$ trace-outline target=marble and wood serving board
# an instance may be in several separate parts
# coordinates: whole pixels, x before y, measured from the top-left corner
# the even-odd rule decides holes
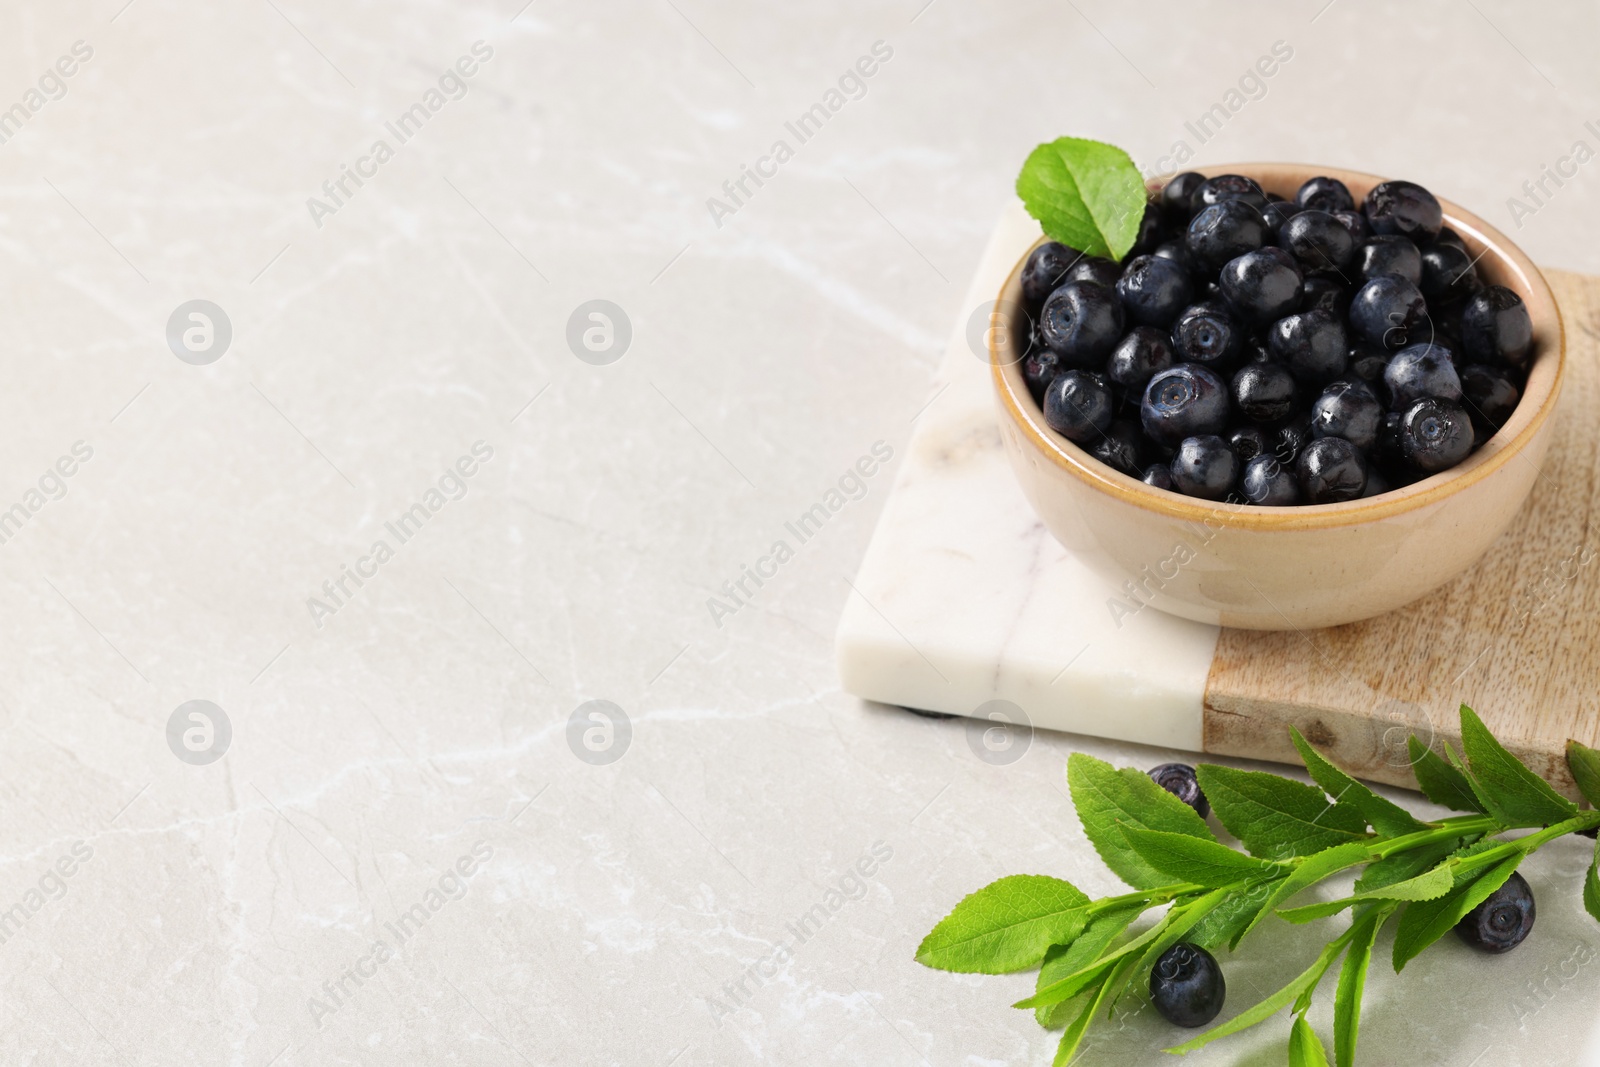
[[[1373,780],[1414,787],[1403,745],[1407,733],[1455,741],[1456,708],[1465,702],[1540,773],[1573,792],[1562,751],[1568,737],[1600,744],[1600,320],[1600,278],[1547,270],[1566,324],[1569,370],[1551,446],[1530,501],[1512,526],[1471,571],[1408,608],[1365,622],[1314,631],[1262,632],[1222,629],[1145,610],[1062,548],[1037,520],[1013,478],[999,438],[988,366],[973,336],[1009,270],[1039,233],[1019,203],[1007,211],[988,245],[924,408],[913,421],[907,452],[843,611],[836,643],[844,689],[866,699],[923,710],[989,718],[1025,715],[1032,726],[1217,754],[1297,762],[1285,724],[1294,723],[1343,765]]]

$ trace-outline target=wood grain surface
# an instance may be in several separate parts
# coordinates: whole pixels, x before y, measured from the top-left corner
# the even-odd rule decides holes
[[[1298,763],[1285,725],[1292,722],[1343,766],[1364,778],[1415,788],[1404,740],[1413,730],[1439,749],[1446,739],[1459,745],[1457,707],[1469,703],[1502,740],[1537,771],[1575,798],[1563,751],[1567,738],[1600,744],[1600,491],[1597,487],[1600,438],[1600,278],[1546,270],[1565,323],[1569,365],[1550,448],[1526,509],[1476,566],[1454,581],[1405,609],[1369,621],[1320,630],[1270,632],[1223,629],[1208,680],[1204,708],[1205,752]]]

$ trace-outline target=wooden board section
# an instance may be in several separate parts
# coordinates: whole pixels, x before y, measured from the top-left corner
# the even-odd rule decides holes
[[[1600,744],[1600,358],[1600,278],[1546,270],[1564,319],[1570,365],[1550,447],[1529,504],[1479,564],[1455,581],[1407,608],[1366,622],[1314,631],[1259,632],[1225,629],[1219,638],[1204,697],[1203,745],[1205,752],[1298,763],[1284,724],[1294,723],[1344,767],[1363,777],[1415,788],[1403,746],[1407,732],[1458,743],[1457,709],[1462,702],[1474,707],[1491,729],[1538,772],[1576,797],[1562,751],[1567,738]]]

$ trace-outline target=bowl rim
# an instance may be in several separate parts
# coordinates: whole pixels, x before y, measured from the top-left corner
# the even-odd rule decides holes
[[[1543,428],[1558,402],[1567,367],[1564,325],[1548,282],[1528,256],[1493,225],[1452,202],[1439,197],[1446,225],[1458,234],[1479,259],[1494,256],[1504,271],[1516,280],[1529,311],[1534,337],[1534,358],[1516,410],[1503,428],[1458,466],[1387,493],[1338,503],[1277,508],[1198,499],[1148,485],[1105,464],[1047,426],[1021,375],[1022,360],[1000,351],[1010,348],[1010,331],[989,329],[986,347],[997,395],[1006,414],[1039,453],[1089,487],[1147,511],[1188,522],[1216,522],[1223,516],[1227,525],[1247,529],[1320,530],[1371,522],[1425,508],[1471,487],[1516,459]],[[1355,170],[1288,163],[1238,163],[1193,168],[1207,177],[1231,173],[1242,174],[1285,196],[1280,187],[1290,182],[1296,187],[1311,176],[1331,176],[1346,182],[1358,204],[1372,186],[1388,179]],[[997,311],[1020,297],[1020,273],[1033,249],[1049,238],[1036,240],[1009,271],[994,304]],[[1152,178],[1145,183],[1153,193],[1165,183]]]

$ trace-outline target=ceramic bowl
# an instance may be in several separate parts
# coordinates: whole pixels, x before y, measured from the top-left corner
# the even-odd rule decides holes
[[[1189,619],[1239,628],[1278,630],[1331,626],[1366,619],[1407,605],[1472,567],[1516,516],[1538,476],[1563,378],[1565,354],[1561,320],[1548,284],[1527,256],[1494,227],[1454,204],[1441,199],[1445,223],[1464,240],[1485,283],[1511,287],[1527,304],[1533,327],[1534,355],[1523,396],[1508,423],[1457,467],[1382,495],[1335,504],[1273,508],[1209,502],[1158,489],[1115,471],[1048,427],[1026,387],[1019,357],[1006,330],[991,330],[989,348],[1004,445],[1024,492],[1052,535],[1106,578],[1131,610],[1145,605]],[[1322,173],[1343,180],[1358,203],[1381,178],[1358,172],[1291,164],[1253,164],[1207,168],[1204,174],[1242,173],[1258,181],[1264,190],[1289,198],[1306,179]],[[1022,321],[1020,275],[1026,256],[1012,269],[999,296],[996,321]]]

